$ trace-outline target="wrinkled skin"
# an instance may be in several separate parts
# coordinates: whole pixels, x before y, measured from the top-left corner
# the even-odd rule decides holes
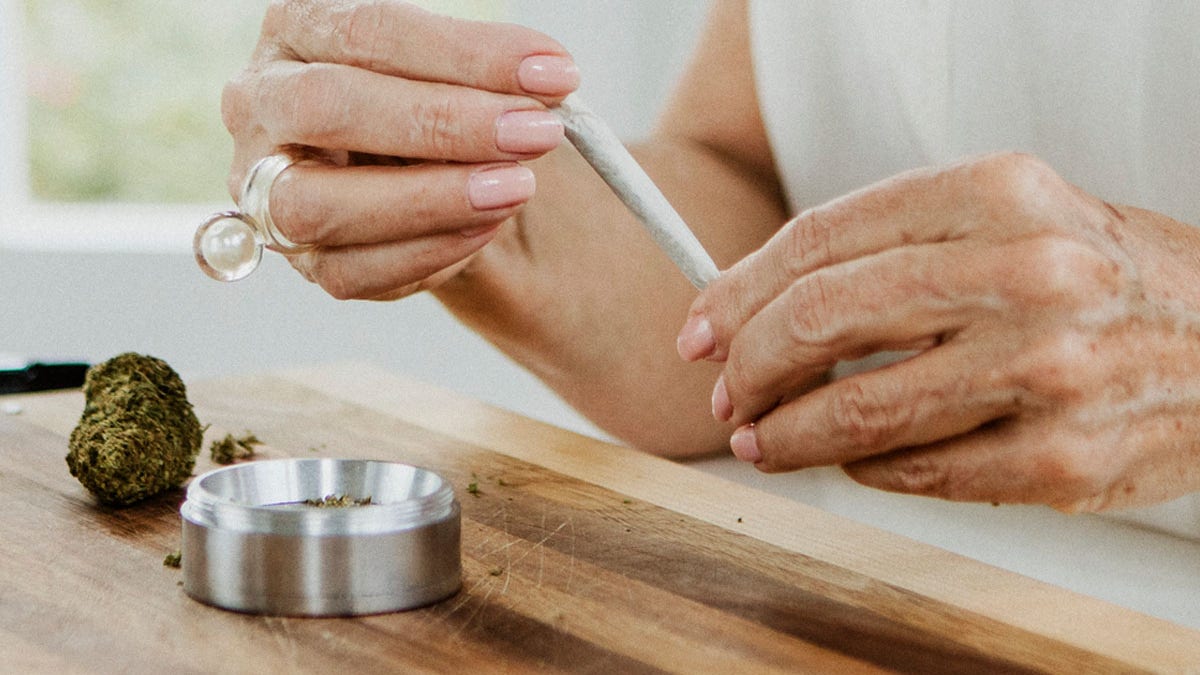
[[[235,149],[228,188],[235,196],[248,169],[263,156],[298,146],[321,160],[303,162],[283,172],[269,195],[272,218],[288,239],[312,248],[289,259],[304,276],[338,299],[394,299],[428,289],[459,319],[545,382],[606,431],[645,451],[676,457],[727,451],[731,426],[715,423],[707,411],[707,394],[718,368],[683,364],[672,350],[674,335],[695,292],[591,168],[563,140],[562,126],[547,109],[577,88],[580,75],[570,56],[554,39],[520,26],[443,18],[397,0],[276,0],[267,11],[257,49],[249,63],[225,88],[221,109]],[[750,77],[749,39],[741,0],[716,2],[704,46],[667,106],[660,129],[632,150],[720,264],[728,266],[765,242],[787,218]],[[701,101],[713,114],[696,116]]]
[[[769,473],[839,463],[858,481],[879,488],[958,500],[1047,503],[1065,510],[1095,510],[1156,502],[1200,488],[1200,311],[1199,242],[1193,229],[1159,214],[1107,204],[1067,183],[1032,156],[1002,154],[905,174],[802,214],[761,249],[714,282],[693,305],[678,347],[685,358],[724,361],[724,370],[713,391],[713,415],[740,425],[731,442],[736,455]],[[889,365],[824,384],[820,377],[838,360],[856,359],[883,350],[907,350],[912,355]]]
[[[788,216],[756,97],[744,0],[718,0],[695,55],[651,136],[633,152],[726,273],[691,304],[696,295],[583,162],[561,143],[562,131],[546,110],[579,84],[569,54],[551,38],[518,26],[450,20],[393,0],[276,0],[267,12],[260,42],[248,67],[226,87],[221,109],[236,146],[229,188],[236,195],[245,171],[261,157],[299,144],[319,157],[284,171],[270,195],[273,218],[290,240],[313,247],[290,260],[303,275],[337,298],[391,299],[430,289],[447,308],[611,434],[647,451],[679,458],[729,450],[769,472],[838,464],[868,486],[964,500],[1049,503],[1063,509],[1098,509],[1157,501],[1200,488],[1197,323],[1200,243],[1194,230],[1170,218],[1083,194],[1034,157],[1001,154],[906,174],[807,212],[785,226]],[[833,363],[895,348],[915,353],[902,362],[837,381],[827,377]],[[682,325],[678,351],[691,363],[678,360],[669,346]]]
[[[222,116],[235,141],[235,155],[228,188],[236,199],[245,173],[258,158],[298,145],[324,161],[305,161],[281,174],[270,195],[273,219],[292,242],[313,248],[290,259],[300,272],[337,298],[393,299],[435,287],[461,270],[466,260],[495,237],[497,230],[533,194],[533,174],[515,164],[554,149],[563,138],[561,126],[545,108],[570,92],[578,81],[548,85],[530,73],[527,57],[566,57],[565,49],[545,36],[517,26],[490,26],[438,16],[404,3],[298,0],[271,4],[251,64],[223,90]],[[469,185],[479,173],[508,168],[507,181],[517,183],[507,200],[472,203]],[[507,113],[527,113],[509,119],[541,130],[516,139],[501,132],[501,118]],[[568,76],[574,64],[560,64]]]

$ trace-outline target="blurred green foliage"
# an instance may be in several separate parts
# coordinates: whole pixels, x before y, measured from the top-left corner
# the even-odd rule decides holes
[[[233,145],[221,123],[219,105],[222,86],[249,60],[267,0],[25,0],[25,38],[29,96],[30,184],[35,199],[55,201],[204,202],[227,200],[225,180]],[[423,0],[415,4],[459,16],[495,19],[504,14],[502,0]]]

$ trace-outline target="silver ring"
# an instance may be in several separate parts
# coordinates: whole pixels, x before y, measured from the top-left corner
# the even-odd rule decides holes
[[[308,247],[293,243],[281,232],[274,222],[270,210],[270,194],[275,182],[283,172],[304,158],[284,153],[277,153],[262,158],[251,167],[243,183],[238,205],[241,212],[259,224],[262,234],[272,248],[286,252],[303,250]]]

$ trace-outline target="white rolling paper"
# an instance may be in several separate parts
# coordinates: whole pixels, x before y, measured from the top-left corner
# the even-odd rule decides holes
[[[572,94],[553,110],[562,121],[568,139],[621,200],[641,221],[654,240],[697,288],[701,289],[720,274],[717,266],[679,215],[611,129]]]

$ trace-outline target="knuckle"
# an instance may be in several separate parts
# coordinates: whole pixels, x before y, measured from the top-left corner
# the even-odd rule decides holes
[[[1073,330],[1063,330],[1047,337],[1027,347],[1014,362],[1011,372],[1014,385],[1020,390],[1032,393],[1035,398],[1026,404],[1058,406],[1080,402],[1089,394],[1090,384],[1088,375],[1094,368],[1094,356],[1091,349],[1091,339]]]
[[[1052,168],[1046,163],[1035,155],[1017,151],[1007,151],[989,154],[980,159],[980,163],[985,169],[998,175],[1013,178],[1054,175]]]
[[[790,275],[795,278],[801,276],[813,263],[828,260],[831,256],[831,228],[828,215],[822,206],[805,211],[793,221],[786,234],[786,262],[790,267]]]
[[[311,277],[328,295],[337,300],[349,300],[361,297],[360,289],[343,267],[330,264],[327,257],[317,253],[312,256],[308,272]]]
[[[248,93],[249,89],[244,77],[240,76],[229,81],[222,89],[220,107],[222,122],[229,133],[236,136],[249,126],[251,115],[250,97]]]
[[[415,103],[412,107],[412,132],[414,136],[412,140],[414,147],[422,147],[434,158],[456,157],[460,155],[464,141],[463,136],[463,120],[457,105],[448,96],[439,99]]]
[[[972,192],[971,197],[982,206],[987,216],[991,219],[1003,222],[1021,215],[1031,222],[1042,222],[1041,211],[1062,197],[1066,184],[1050,166],[1035,156],[1017,152],[1003,152],[984,156],[967,164],[965,170]]]
[[[376,62],[380,55],[385,36],[393,33],[394,13],[387,11],[388,7],[378,1],[365,1],[354,3],[344,7],[340,10],[335,30],[340,51],[351,64],[368,65]]]
[[[1138,485],[1133,481],[1114,478],[1105,472],[1097,485],[1093,485],[1094,491],[1057,500],[1050,500],[1050,506],[1062,512],[1071,514],[1086,513],[1098,513],[1117,508],[1126,508],[1137,504]]]
[[[1027,285],[1027,289],[1036,297],[1074,305],[1086,305],[1104,302],[1119,295],[1122,284],[1122,267],[1114,260],[1087,244],[1057,235],[1044,235],[1030,240],[1025,246],[1023,267],[1030,275],[1019,275]]]
[[[888,449],[890,443],[912,420],[912,409],[902,405],[893,405],[886,402],[875,392],[852,380],[845,380],[832,396],[828,411],[830,423],[833,429],[838,430],[854,445],[862,450],[873,451]]]
[[[1058,502],[1080,505],[1103,493],[1108,486],[1110,476],[1094,454],[1088,450],[1088,445],[1064,440],[1051,446],[1039,456],[1034,465],[1035,474],[1032,478],[1035,482],[1045,486],[1058,496]]]
[[[355,281],[348,266],[340,264],[336,257],[329,255],[324,249],[313,249],[299,255],[289,257],[289,262],[306,280],[317,285],[331,297],[338,300],[349,300],[363,297],[368,294]]]
[[[924,454],[920,454],[896,463],[892,474],[893,487],[898,491],[910,494],[950,497],[956,484],[946,463]]]
[[[789,334],[793,343],[799,345],[828,346],[837,341],[842,332],[834,318],[836,314],[831,298],[832,292],[828,278],[818,273],[806,277],[794,283],[789,296]]]
[[[259,102],[262,107],[273,110],[280,119],[279,130],[293,137],[274,139],[280,142],[290,142],[323,147],[330,145],[325,141],[345,134],[352,126],[345,103],[345,83],[334,67],[324,64],[307,64],[289,75],[278,87],[261,87],[259,96],[268,98]]]
[[[1049,185],[1057,186],[1061,181],[1056,172],[1046,163],[1034,155],[1018,152],[1002,152],[983,156],[971,165],[971,171],[981,177],[981,182],[993,187],[1007,188],[998,194],[1004,195],[1021,196],[1031,194],[1040,194]]]

